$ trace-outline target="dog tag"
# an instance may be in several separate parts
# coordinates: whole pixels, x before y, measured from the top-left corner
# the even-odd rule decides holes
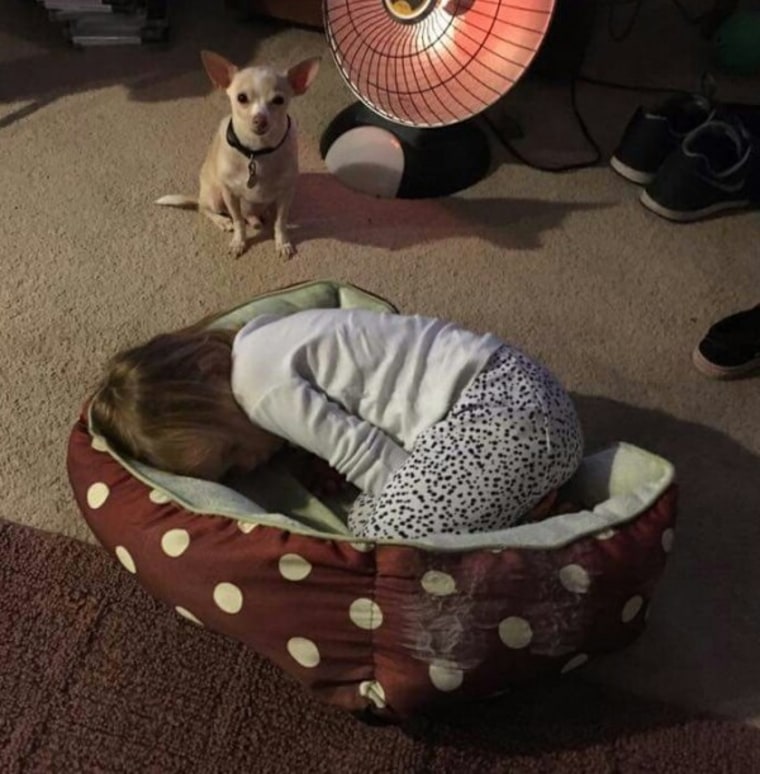
[[[249,162],[249,175],[247,183],[247,188],[253,188],[256,182],[257,176],[257,170],[255,158],[251,158]]]

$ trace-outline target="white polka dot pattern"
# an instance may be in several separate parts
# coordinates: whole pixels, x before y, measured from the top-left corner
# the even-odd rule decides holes
[[[589,658],[587,654],[583,653],[579,653],[566,662],[566,663],[562,668],[560,672],[564,674],[572,671],[582,666],[588,662]]]
[[[151,502],[158,505],[165,504],[170,502],[170,497],[166,494],[156,489],[152,489],[149,494],[149,498]]]
[[[640,611],[643,605],[643,597],[637,595],[628,600],[623,609],[621,616],[623,622],[626,623],[633,621]]]
[[[377,603],[368,598],[359,598],[352,603],[349,610],[349,616],[351,620],[357,627],[367,630],[374,630],[380,627],[383,622],[383,614],[381,609]]]
[[[120,545],[115,548],[115,554],[122,565],[132,574],[136,573],[136,565],[129,551],[123,546]]]
[[[109,496],[110,492],[109,488],[104,482],[95,482],[88,488],[86,496],[88,506],[92,509],[95,510],[99,509],[105,503]]]
[[[279,561],[278,566],[279,571],[283,578],[295,582],[303,580],[312,572],[312,566],[309,561],[297,554],[293,553],[289,553],[282,556]]]
[[[573,593],[580,594],[585,594],[589,589],[591,581],[587,571],[581,566],[577,564],[569,564],[562,568],[559,573],[559,579],[564,588]]]
[[[434,687],[443,692],[450,692],[458,689],[463,684],[463,671],[449,662],[443,661],[434,661],[429,668],[429,676]]]
[[[222,582],[215,587],[213,593],[213,599],[217,606],[224,612],[231,614],[238,614],[242,608],[243,598],[241,590],[234,584],[227,582]]]
[[[512,649],[521,649],[527,647],[531,642],[533,638],[533,632],[529,622],[523,618],[519,617],[508,617],[501,622],[498,628],[500,638],[505,645]]]
[[[173,529],[166,532],[161,539],[161,547],[164,553],[168,556],[174,558],[181,556],[186,550],[190,543],[190,537],[188,532],[184,529]]]
[[[359,686],[359,694],[368,699],[377,707],[381,709],[386,706],[386,697],[385,692],[381,684],[376,681],[363,681]]]
[[[102,452],[106,452],[108,449],[107,443],[103,437],[97,435],[92,437],[91,446],[95,451]]]
[[[319,651],[315,643],[307,638],[299,637],[292,637],[287,644],[287,650],[291,657],[301,666],[305,668],[313,668],[319,665],[321,658]]]
[[[202,622],[194,615],[186,609],[180,606],[176,606],[175,610],[179,615],[192,622],[198,625],[202,626]]]
[[[241,631],[264,650],[273,647],[284,667],[303,680],[340,681],[339,703],[381,710],[405,705],[407,691],[421,690],[427,698],[436,693],[441,701],[463,694],[502,693],[525,668],[551,660],[556,674],[564,675],[595,663],[596,650],[591,623],[609,636],[611,644],[642,628],[651,611],[650,588],[655,580],[642,569],[638,575],[620,576],[620,588],[610,588],[603,572],[612,559],[610,543],[585,542],[563,548],[538,562],[534,553],[515,547],[483,546],[476,554],[438,553],[378,544],[371,535],[320,541],[237,519],[234,525],[224,521],[224,534],[233,538],[242,553],[209,558],[198,594],[163,594],[175,604],[176,615],[197,626]],[[126,570],[140,581],[151,578],[147,568],[179,579],[197,560],[205,562],[204,531],[169,495],[136,479],[128,486],[114,471],[107,444],[101,436],[83,437],[78,446],[86,456],[76,493],[87,517],[102,532],[105,544]],[[430,631],[430,619],[472,602],[473,619],[483,627],[485,666],[498,662],[499,674],[482,676],[455,652],[442,645],[391,678],[373,667],[373,640],[380,646],[396,635],[398,608],[405,595],[422,606],[431,618],[419,621],[423,631]],[[669,515],[661,508],[647,514],[640,530],[620,524],[586,535],[617,544],[624,561],[638,561],[647,550],[654,554],[652,574],[672,551],[676,537]],[[578,611],[578,637],[551,637],[541,604],[552,606],[556,603]],[[257,613],[268,592],[294,598],[295,614],[283,610],[284,630],[267,625],[266,616]],[[371,583],[375,550],[389,559],[382,569],[393,573],[392,593],[375,598]],[[363,642],[367,645],[343,675],[340,648],[333,653],[333,642]],[[330,580],[339,570],[350,574],[359,568],[357,583],[330,599]],[[520,595],[520,583],[551,567],[537,594]],[[249,560],[265,571],[247,578],[245,561]],[[313,582],[328,604],[308,599]]]
[[[421,584],[424,590],[428,593],[435,596],[446,596],[456,593],[456,581],[450,574],[443,572],[432,570],[425,573],[421,579]]]

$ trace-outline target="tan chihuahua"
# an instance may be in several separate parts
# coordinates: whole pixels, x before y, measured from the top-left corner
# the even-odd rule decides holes
[[[201,55],[206,70],[213,84],[226,91],[233,111],[220,123],[200,172],[200,188],[197,200],[181,195],[164,196],[155,202],[160,205],[197,209],[223,230],[233,232],[230,250],[237,258],[246,250],[246,222],[258,228],[266,211],[274,207],[274,237],[278,256],[288,259],[296,252],[288,234],[287,221],[298,174],[298,151],[295,121],[288,115],[289,100],[307,92],[319,69],[319,58],[308,59],[294,66],[284,75],[267,66],[253,66],[239,69],[222,56],[205,50]]]

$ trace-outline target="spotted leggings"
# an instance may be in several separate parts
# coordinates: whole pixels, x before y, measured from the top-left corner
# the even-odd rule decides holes
[[[582,433],[571,398],[548,370],[513,348],[505,344],[493,354],[482,371],[462,393],[446,417],[420,434],[406,462],[392,477],[379,496],[360,495],[349,514],[348,525],[353,534],[364,538],[417,539],[444,533],[475,533],[503,529],[516,524],[544,497],[574,475],[582,456]]]

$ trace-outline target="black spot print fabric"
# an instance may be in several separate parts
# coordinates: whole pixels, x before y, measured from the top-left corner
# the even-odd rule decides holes
[[[546,494],[565,483],[576,471],[583,454],[582,434],[572,399],[549,371],[516,349],[504,344],[489,360],[484,369],[462,393],[446,417],[420,434],[408,459],[387,484],[380,497],[360,496],[354,505],[347,524],[355,535],[371,539],[417,539],[444,533],[463,534],[493,531],[516,525]]]

